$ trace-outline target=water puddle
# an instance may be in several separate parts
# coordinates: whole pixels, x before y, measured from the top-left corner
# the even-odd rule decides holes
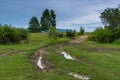
[[[87,77],[89,76],[79,75],[75,73],[72,72],[67,74],[69,75],[82,80],[89,80],[91,78]]]
[[[74,58],[70,55],[65,52],[61,52],[62,56],[63,54],[65,58],[68,59],[74,60]]]
[[[40,55],[38,62],[37,61],[37,65],[40,69],[44,69],[44,67],[42,65],[42,57]]]

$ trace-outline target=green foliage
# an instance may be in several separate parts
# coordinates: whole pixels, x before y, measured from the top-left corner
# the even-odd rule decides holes
[[[101,14],[101,16],[100,16],[103,23],[105,27],[105,29],[101,28],[96,29],[89,37],[90,40],[95,41],[102,43],[109,43],[114,42],[114,41],[119,39],[120,37],[120,10],[117,8],[106,8]]]
[[[57,31],[56,33],[56,28],[54,27],[49,27],[48,34],[50,38],[52,38],[57,39],[56,35]]]
[[[40,23],[41,25],[41,29],[44,31],[48,30],[48,29],[50,25],[50,14],[48,9],[44,10],[44,11],[42,15]]]
[[[50,19],[51,25],[50,26],[56,27],[56,15],[54,11],[52,9],[50,12]]]
[[[56,37],[60,37],[60,38],[64,36],[64,34],[60,32],[57,32],[56,35]]]
[[[78,34],[81,35],[83,35],[85,31],[83,27],[80,27],[80,30]]]
[[[90,34],[89,39],[89,40],[96,41],[102,43],[110,43],[115,41],[119,39],[120,39],[120,27],[115,27],[112,31],[108,28],[102,29],[104,28],[99,28],[95,30],[95,31]]]
[[[40,29],[39,22],[36,16],[32,17],[29,23],[29,29],[28,27],[29,32],[40,32]]]
[[[76,35],[76,31],[74,30],[75,31],[68,29],[66,31],[66,36],[70,38],[74,38]]]
[[[112,38],[116,39],[115,40],[120,38],[120,27],[115,27],[112,32],[113,36]]]
[[[120,26],[120,10],[117,8],[107,8],[101,13],[101,17],[100,15],[102,21],[106,28],[107,27],[111,29],[109,30],[113,30],[115,27]]]
[[[50,26],[55,27],[56,27],[56,15],[54,11],[53,10],[49,11],[47,8],[46,11],[45,9],[42,15],[40,23],[41,25],[41,29],[44,31],[48,31],[48,30]]]
[[[120,44],[120,39],[118,39],[113,42],[115,44]]]
[[[15,28],[11,27],[6,25],[7,26],[0,26],[0,43],[4,43],[2,44],[7,43],[18,43],[22,40],[27,39],[28,35],[27,31],[25,29]]]
[[[59,36],[59,38],[64,36],[63,33],[57,32],[56,28],[54,27],[49,27],[48,34],[50,38],[57,39]]]
[[[109,28],[104,28],[106,29],[101,28],[97,28],[95,31],[90,34],[89,39],[89,40],[96,41],[100,43],[110,43],[112,40],[112,34]]]
[[[22,28],[16,28],[19,30],[20,34],[21,40],[24,40],[28,38],[28,31],[26,29]]]

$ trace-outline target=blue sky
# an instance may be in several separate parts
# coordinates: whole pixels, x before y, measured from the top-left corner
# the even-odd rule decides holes
[[[99,17],[101,12],[106,8],[108,7],[113,8],[118,7],[118,4],[120,4],[120,0],[0,0],[0,23],[3,24],[12,24],[14,26],[22,27],[26,28],[28,27],[28,23],[31,17],[33,16],[37,16],[40,21],[40,18],[44,9],[48,8],[49,9],[53,9],[57,15],[57,27],[60,28],[71,28],[76,29],[78,28],[74,28],[76,24],[78,26],[80,25],[85,26],[83,25],[96,26],[101,26],[101,21]]]

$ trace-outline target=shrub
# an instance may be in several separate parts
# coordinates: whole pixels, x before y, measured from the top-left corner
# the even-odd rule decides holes
[[[109,43],[113,41],[112,37],[112,33],[111,33],[110,29],[106,28],[105,29],[101,28],[97,28],[94,32],[92,32],[88,38],[88,39],[92,41],[96,41],[100,43]]]
[[[67,30],[66,31],[66,36],[70,38],[74,38],[76,33],[75,29],[74,31],[69,29]]]
[[[48,32],[49,37],[52,38],[57,39],[56,35],[57,31],[56,33],[56,28],[54,27],[49,27]]]
[[[20,30],[20,36],[22,40],[24,40],[28,38],[28,31],[26,29],[20,28],[17,28],[19,32]]]
[[[63,37],[64,36],[63,33],[59,32],[57,32],[56,35],[56,37]]]
[[[120,27],[115,27],[112,32],[113,36],[112,38],[114,38],[114,40],[115,40],[120,38]]]
[[[83,35],[85,31],[82,26],[81,28],[80,26],[80,30],[78,34],[81,35]]]
[[[3,43],[8,43],[13,36],[12,33],[13,35],[13,30],[9,27],[5,26],[4,28],[4,26],[0,26],[0,42]],[[11,36],[10,37],[10,35],[11,35]]]
[[[23,29],[15,28],[14,28],[10,26],[4,25],[6,26],[1,25],[3,26],[0,26],[0,43],[4,43],[2,44],[7,43],[19,43],[21,40],[26,39],[27,39],[28,35],[27,31]]]
[[[48,31],[48,34],[50,38],[58,39],[56,38],[59,37],[63,37],[64,36],[63,33],[59,32],[58,33],[55,27],[50,27]]]
[[[120,44],[120,39],[118,39],[113,42],[115,44]]]

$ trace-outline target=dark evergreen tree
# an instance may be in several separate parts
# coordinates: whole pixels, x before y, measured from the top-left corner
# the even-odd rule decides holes
[[[56,15],[54,11],[52,10],[50,11],[51,15],[51,25],[52,27],[56,27]]]
[[[48,30],[48,29],[50,25],[50,14],[48,9],[44,10],[44,11],[42,15],[40,23],[41,25],[41,29],[45,31]]]
[[[54,11],[53,10],[49,11],[48,9],[45,9],[42,15],[40,23],[41,25],[41,29],[45,31],[48,31],[49,27],[56,27],[56,15]]]
[[[29,23],[29,28],[27,29],[31,32],[40,32],[40,29],[39,22],[36,16],[32,17]]]

